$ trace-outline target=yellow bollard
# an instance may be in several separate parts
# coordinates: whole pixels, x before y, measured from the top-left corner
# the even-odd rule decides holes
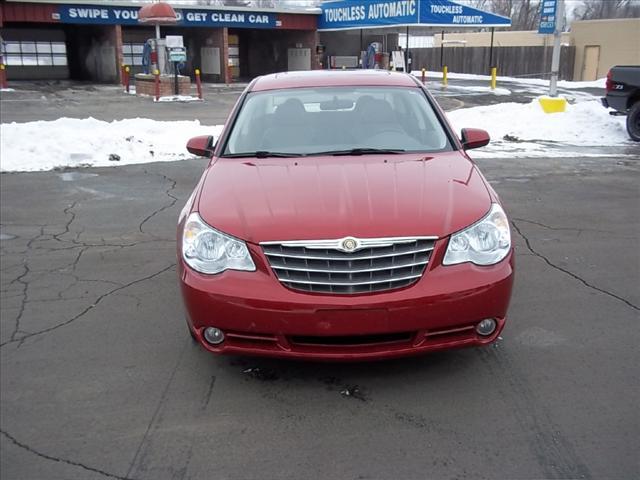
[[[422,68],[421,71],[421,80],[424,85],[426,81],[426,68]]]
[[[129,65],[124,67],[125,71],[124,79],[125,85],[125,89],[128,94],[130,91],[130,69]]]
[[[448,68],[447,66],[443,66],[443,74],[442,83],[445,88],[448,84],[448,76],[447,78],[448,72]]]
[[[493,89],[494,91],[496,87],[497,77],[497,67],[492,67],[491,70],[491,83],[490,83],[492,91]]]
[[[6,72],[6,68],[4,63],[0,63],[0,88],[4,89],[8,88],[7,83]]]

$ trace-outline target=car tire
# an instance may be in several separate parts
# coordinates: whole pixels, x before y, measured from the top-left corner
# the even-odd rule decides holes
[[[640,142],[640,101],[636,101],[630,110],[627,116],[626,126],[629,135],[631,139],[637,142]]]

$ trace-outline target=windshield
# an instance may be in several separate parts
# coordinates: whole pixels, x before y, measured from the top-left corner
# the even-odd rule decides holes
[[[431,152],[451,149],[445,132],[425,94],[419,88],[346,86],[337,87],[298,88],[249,93],[237,118],[223,154],[227,156],[256,156],[260,157],[284,155],[343,154],[351,152],[355,154],[408,152]]]

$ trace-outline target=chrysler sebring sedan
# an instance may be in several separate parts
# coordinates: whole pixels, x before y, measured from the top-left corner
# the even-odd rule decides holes
[[[195,137],[188,142],[187,150],[211,160],[178,219],[178,272],[189,330],[194,339],[210,352],[326,360],[359,360],[393,358],[448,348],[485,345],[495,341],[504,326],[513,283],[514,263],[509,223],[500,199],[465,151],[488,144],[488,133],[475,129],[463,129],[459,139],[429,92],[411,75],[378,71],[320,71],[275,74],[256,78],[241,95],[217,143],[210,137]]]

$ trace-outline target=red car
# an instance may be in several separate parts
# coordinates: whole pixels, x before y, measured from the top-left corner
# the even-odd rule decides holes
[[[212,137],[191,138],[186,149],[211,161],[180,215],[178,233],[179,278],[191,334],[206,350],[216,353],[327,360],[361,360],[390,358],[455,347],[485,345],[495,341],[503,328],[513,283],[514,263],[509,224],[498,197],[465,151],[488,144],[489,136],[483,130],[464,129],[460,141],[447,122],[443,112],[423,85],[410,75],[377,71],[319,71],[273,74],[254,79],[241,96],[215,146]]]

